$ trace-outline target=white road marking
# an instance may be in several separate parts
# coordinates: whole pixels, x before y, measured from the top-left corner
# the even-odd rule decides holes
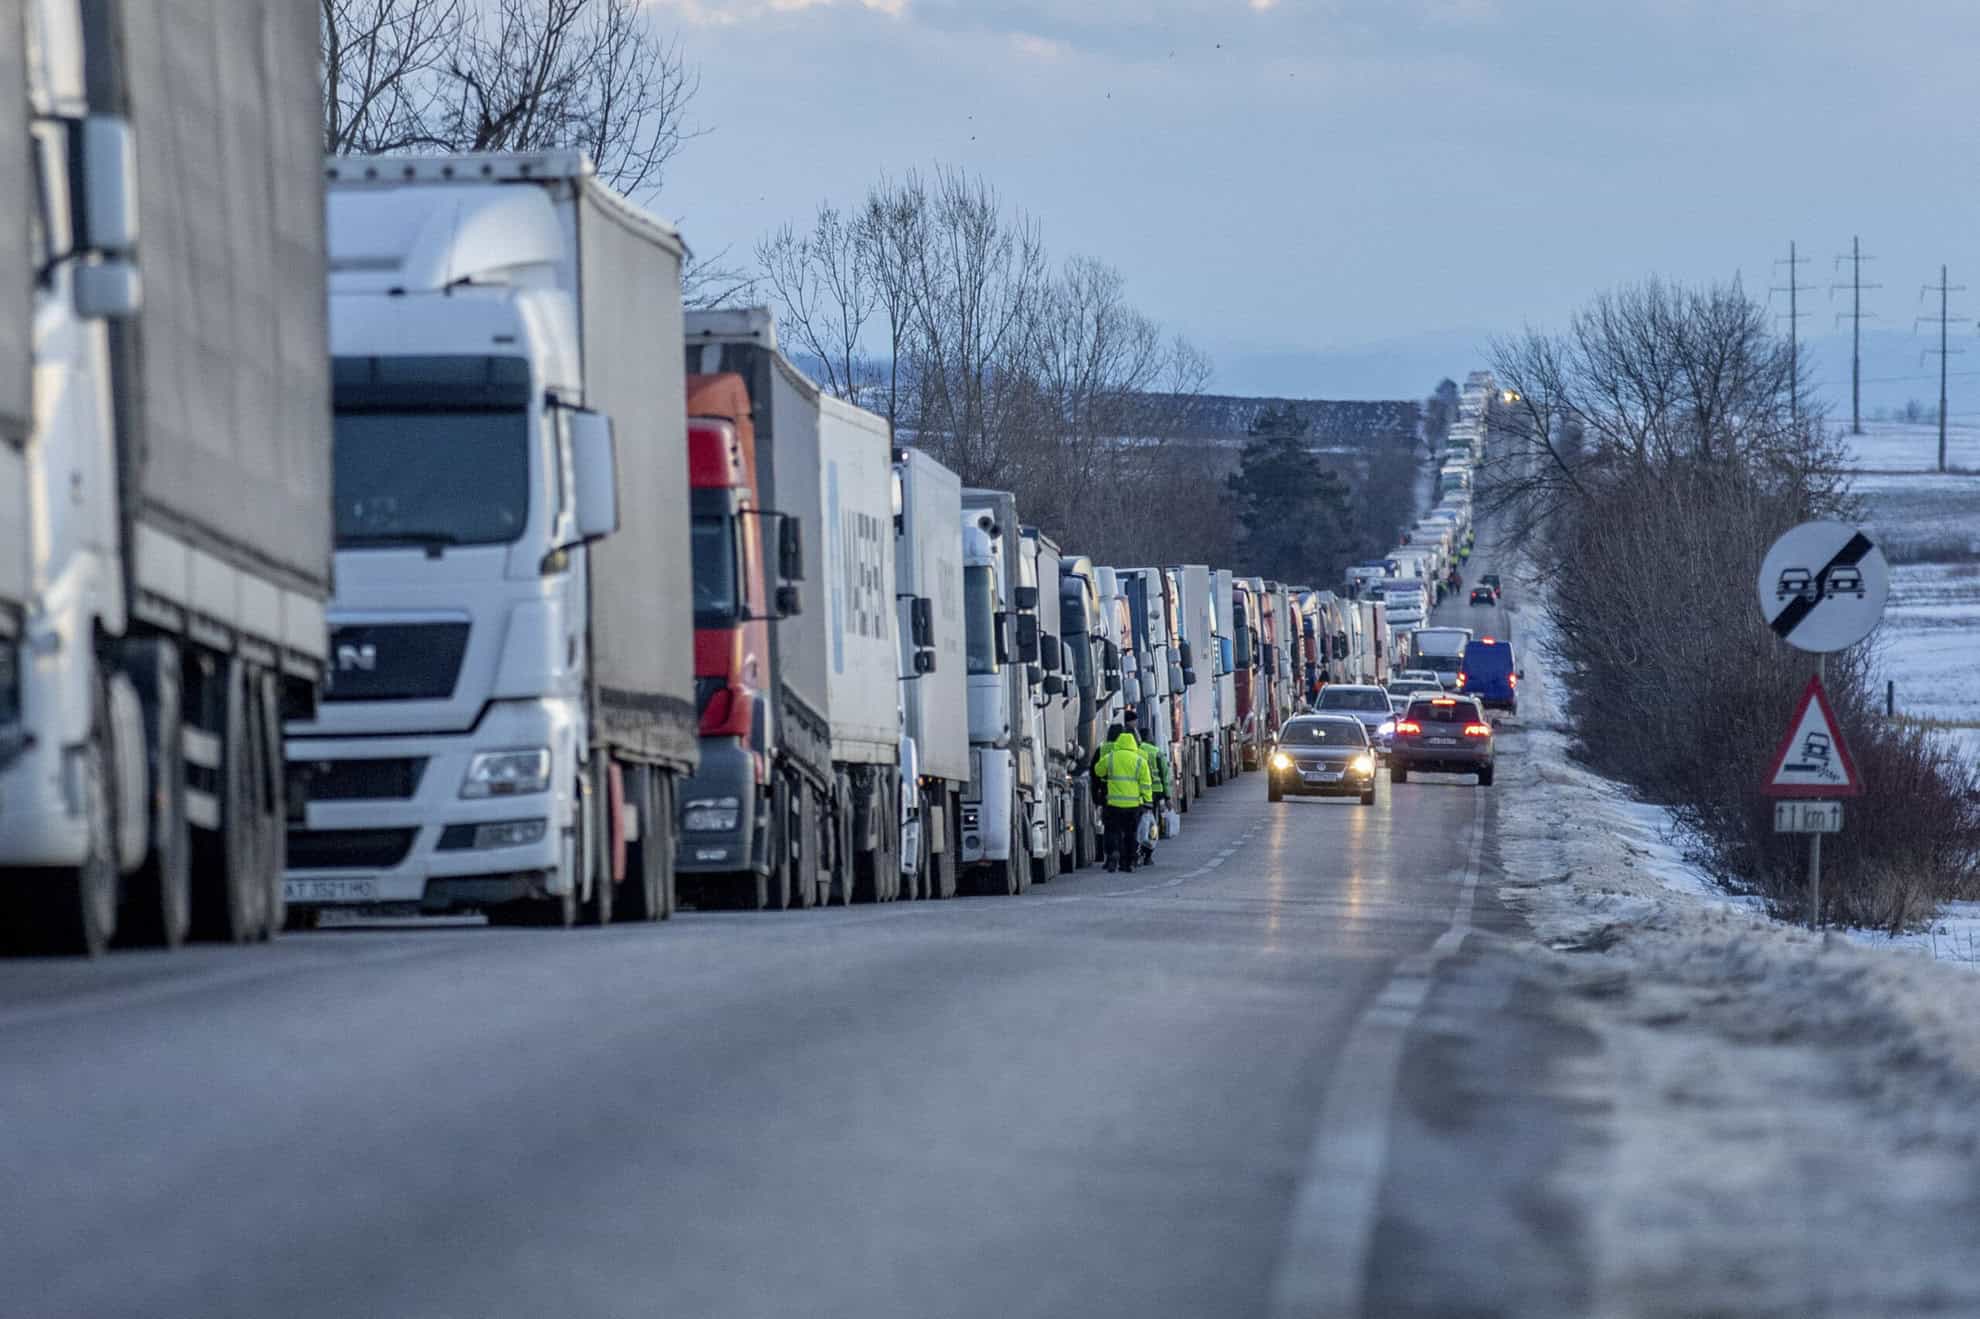
[[[1386,1163],[1392,1111],[1405,1039],[1430,991],[1439,964],[1459,949],[1471,930],[1483,835],[1484,803],[1477,804],[1464,874],[1450,924],[1425,951],[1400,960],[1383,990],[1352,1027],[1347,1044],[1335,1060],[1305,1164],[1274,1279],[1269,1313],[1276,1319],[1362,1319],[1366,1269]]]

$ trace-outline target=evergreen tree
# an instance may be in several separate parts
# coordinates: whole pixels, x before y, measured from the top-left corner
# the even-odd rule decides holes
[[[1290,406],[1268,406],[1252,421],[1238,470],[1227,481],[1236,509],[1243,560],[1254,574],[1289,584],[1330,583],[1343,568],[1343,554],[1351,538],[1352,507],[1346,482],[1323,466],[1306,444],[1309,423]]]

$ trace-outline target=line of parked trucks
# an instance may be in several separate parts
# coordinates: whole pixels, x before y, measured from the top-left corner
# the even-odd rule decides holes
[[[766,908],[1023,889],[1098,858],[1100,829],[1085,775],[1106,728],[1129,708],[1167,753],[1176,807],[1261,760],[1279,726],[1328,681],[1382,681],[1394,656],[1382,602],[1190,565],[1108,568],[1026,524],[1010,492],[969,488],[925,451],[895,446],[885,420],[823,393],[782,353],[766,310],[683,311],[680,235],[609,190],[576,153],[319,159],[315,13],[275,0],[227,8],[104,0],[0,0],[0,197],[27,208],[0,230],[0,938],[34,948],[95,952],[108,944],[259,939],[336,907],[482,912],[500,923],[663,919],[679,902]]]

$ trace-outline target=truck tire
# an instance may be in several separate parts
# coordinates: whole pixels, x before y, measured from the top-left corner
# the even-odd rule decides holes
[[[284,757],[282,707],[279,680],[274,672],[262,671],[258,675],[259,741],[262,747],[260,782],[262,829],[259,839],[264,853],[263,865],[268,879],[267,916],[261,939],[271,938],[287,926],[287,910],[285,876],[287,839],[286,780]]]
[[[1029,891],[1032,883],[1032,858],[1029,850],[1030,840],[1029,819],[1023,808],[1023,803],[1014,793],[1011,819],[1013,831],[1012,862],[1012,896],[1021,895]]]
[[[584,832],[590,843],[584,854],[582,874],[589,877],[592,893],[584,900],[582,914],[587,923],[605,926],[612,924],[616,902],[614,875],[611,786],[614,765],[601,754],[594,772],[586,779],[583,801]]]
[[[639,815],[638,839],[627,843],[626,880],[615,906],[614,919],[628,923],[646,923],[659,920],[664,912],[663,877],[660,860],[663,850],[671,846],[671,830],[663,830],[657,810],[659,773],[649,767],[635,766],[624,771],[627,798]]]
[[[801,784],[794,788],[786,778],[783,785],[787,824],[792,831],[786,838],[787,865],[792,877],[795,906],[808,909],[818,904],[816,865],[819,832],[812,804],[814,796]]]
[[[942,813],[944,823],[943,834],[944,847],[942,851],[933,853],[929,878],[930,896],[935,899],[948,899],[956,896],[958,889],[957,858],[960,834],[959,830],[960,810],[955,794],[946,789],[939,789],[936,806]]]
[[[187,816],[181,673],[177,646],[167,643],[139,642],[127,647],[130,674],[145,708],[153,803],[150,848],[140,869],[126,880],[119,920],[120,941],[127,946],[179,947],[185,941],[191,925],[190,833]]]
[[[785,786],[780,782],[772,786],[765,812],[767,821],[764,842],[765,872],[755,876],[754,908],[758,910],[787,910],[793,905],[792,874],[788,810]]]
[[[82,759],[82,786],[88,833],[86,856],[78,865],[23,872],[3,877],[10,901],[0,932],[10,950],[30,954],[100,956],[116,934],[119,904],[118,827],[116,794],[113,787],[114,743],[106,684],[100,672],[94,680],[90,731]]]
[[[219,808],[219,830],[202,830],[193,837],[193,936],[208,941],[243,943],[263,937],[269,926],[272,877],[266,872],[268,846],[261,837],[263,821],[256,800],[256,761],[260,759],[255,731],[252,666],[233,656],[218,661],[215,674],[202,684],[205,710],[218,732],[220,755],[216,796]]]

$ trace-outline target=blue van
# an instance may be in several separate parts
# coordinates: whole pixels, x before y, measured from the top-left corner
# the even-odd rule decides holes
[[[1475,697],[1487,708],[1502,708],[1516,715],[1518,675],[1512,644],[1487,637],[1471,641],[1465,646],[1456,680],[1456,691]]]

